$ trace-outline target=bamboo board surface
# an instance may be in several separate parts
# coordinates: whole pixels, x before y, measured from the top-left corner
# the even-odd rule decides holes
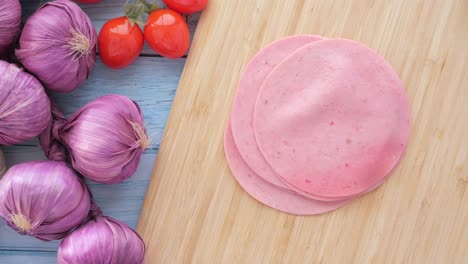
[[[468,263],[468,82],[468,2],[464,0],[425,1],[387,0],[310,1],[306,0],[258,0],[238,1],[210,0],[209,8],[202,15],[179,86],[140,218],[138,229],[147,243],[149,263]],[[401,164],[392,177],[380,188],[331,213],[309,217],[298,217],[276,211],[260,204],[243,191],[233,178],[224,157],[223,135],[237,83],[245,66],[254,54],[269,43],[284,36],[301,33],[318,34],[326,37],[355,39],[378,51],[391,63],[402,78],[412,103],[413,125],[409,147]]]

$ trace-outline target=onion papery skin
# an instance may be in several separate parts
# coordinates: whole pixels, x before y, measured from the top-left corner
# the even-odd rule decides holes
[[[8,225],[21,234],[32,236],[45,241],[55,240],[64,238],[67,234],[87,220],[91,206],[91,197],[87,187],[82,179],[64,162],[50,161],[35,161],[19,164],[11,167],[0,181],[0,215]]]
[[[15,145],[30,140],[39,135],[47,128],[51,121],[51,108],[50,101],[42,85],[36,78],[14,65],[0,60],[0,145]]]
[[[99,216],[76,230],[66,237],[61,243],[58,250],[57,264],[93,264],[97,263],[106,264],[140,264],[144,263],[145,247],[144,243],[140,236],[126,224],[112,218],[103,216]]]
[[[22,64],[43,83],[46,88],[60,92],[71,92],[80,86],[87,80],[95,65],[96,57],[96,53],[97,33],[90,19],[82,9],[74,2],[67,0],[56,0],[45,4],[28,19],[25,25],[19,40],[20,48],[16,51],[16,55]]]
[[[97,182],[110,184],[122,182],[134,174],[138,168],[143,152],[150,146],[150,140],[145,130],[143,114],[137,103],[124,96],[118,95],[106,95],[95,100],[81,108],[67,120],[57,108],[53,107],[54,118],[52,124],[40,137],[41,146],[48,159],[64,160],[70,163],[75,170],[85,177]]]
[[[20,30],[21,16],[21,6],[19,0],[1,0],[0,3],[0,56],[4,55],[9,49],[18,36]]]

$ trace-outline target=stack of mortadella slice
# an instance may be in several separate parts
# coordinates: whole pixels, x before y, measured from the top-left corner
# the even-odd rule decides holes
[[[398,76],[385,59],[372,50],[357,42],[343,39],[328,39],[311,35],[297,35],[278,40],[257,53],[245,69],[238,86],[229,123],[225,133],[225,154],[232,173],[240,185],[255,199],[275,209],[296,215],[312,215],[324,213],[338,208],[348,203],[354,198],[371,191],[380,186],[398,164],[407,145],[410,133],[411,115],[409,99]]]

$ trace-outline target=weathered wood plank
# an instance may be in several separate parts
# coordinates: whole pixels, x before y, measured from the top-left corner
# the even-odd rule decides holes
[[[98,56],[95,70],[83,86],[69,94],[65,94],[53,93],[53,96],[60,106],[66,115],[70,115],[80,108],[98,97],[108,94],[119,94],[127,96],[139,104],[143,112],[147,129],[152,138],[153,143],[148,152],[154,153],[160,142],[177,87],[178,82],[185,63],[185,59],[173,60],[169,60],[159,57],[140,57],[134,64],[130,65],[127,69],[118,71],[111,70],[104,66]],[[21,145],[28,146],[34,146],[38,145],[37,140],[33,140]]]
[[[0,251],[0,263],[5,264],[51,264],[56,263],[56,252],[52,252],[18,251]]]

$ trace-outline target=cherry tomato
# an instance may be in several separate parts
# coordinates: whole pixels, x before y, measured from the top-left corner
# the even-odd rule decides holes
[[[162,56],[173,59],[181,57],[187,53],[190,45],[190,32],[187,24],[184,18],[178,13],[172,10],[166,9],[161,9],[154,12],[152,12],[148,18],[147,23],[144,29],[144,35],[145,39],[151,48]]]
[[[116,69],[124,68],[133,63],[142,51],[144,44],[143,32],[136,23],[132,24],[128,18],[124,16],[124,17],[115,18],[108,21],[104,24],[99,34],[98,43],[99,54],[104,64],[111,68]]]
[[[166,5],[171,9],[176,11],[180,13],[187,14],[194,13],[203,10],[206,6],[208,2],[208,0],[163,0]]]
[[[89,4],[98,3],[102,1],[100,0],[76,0],[76,2],[80,3]]]

